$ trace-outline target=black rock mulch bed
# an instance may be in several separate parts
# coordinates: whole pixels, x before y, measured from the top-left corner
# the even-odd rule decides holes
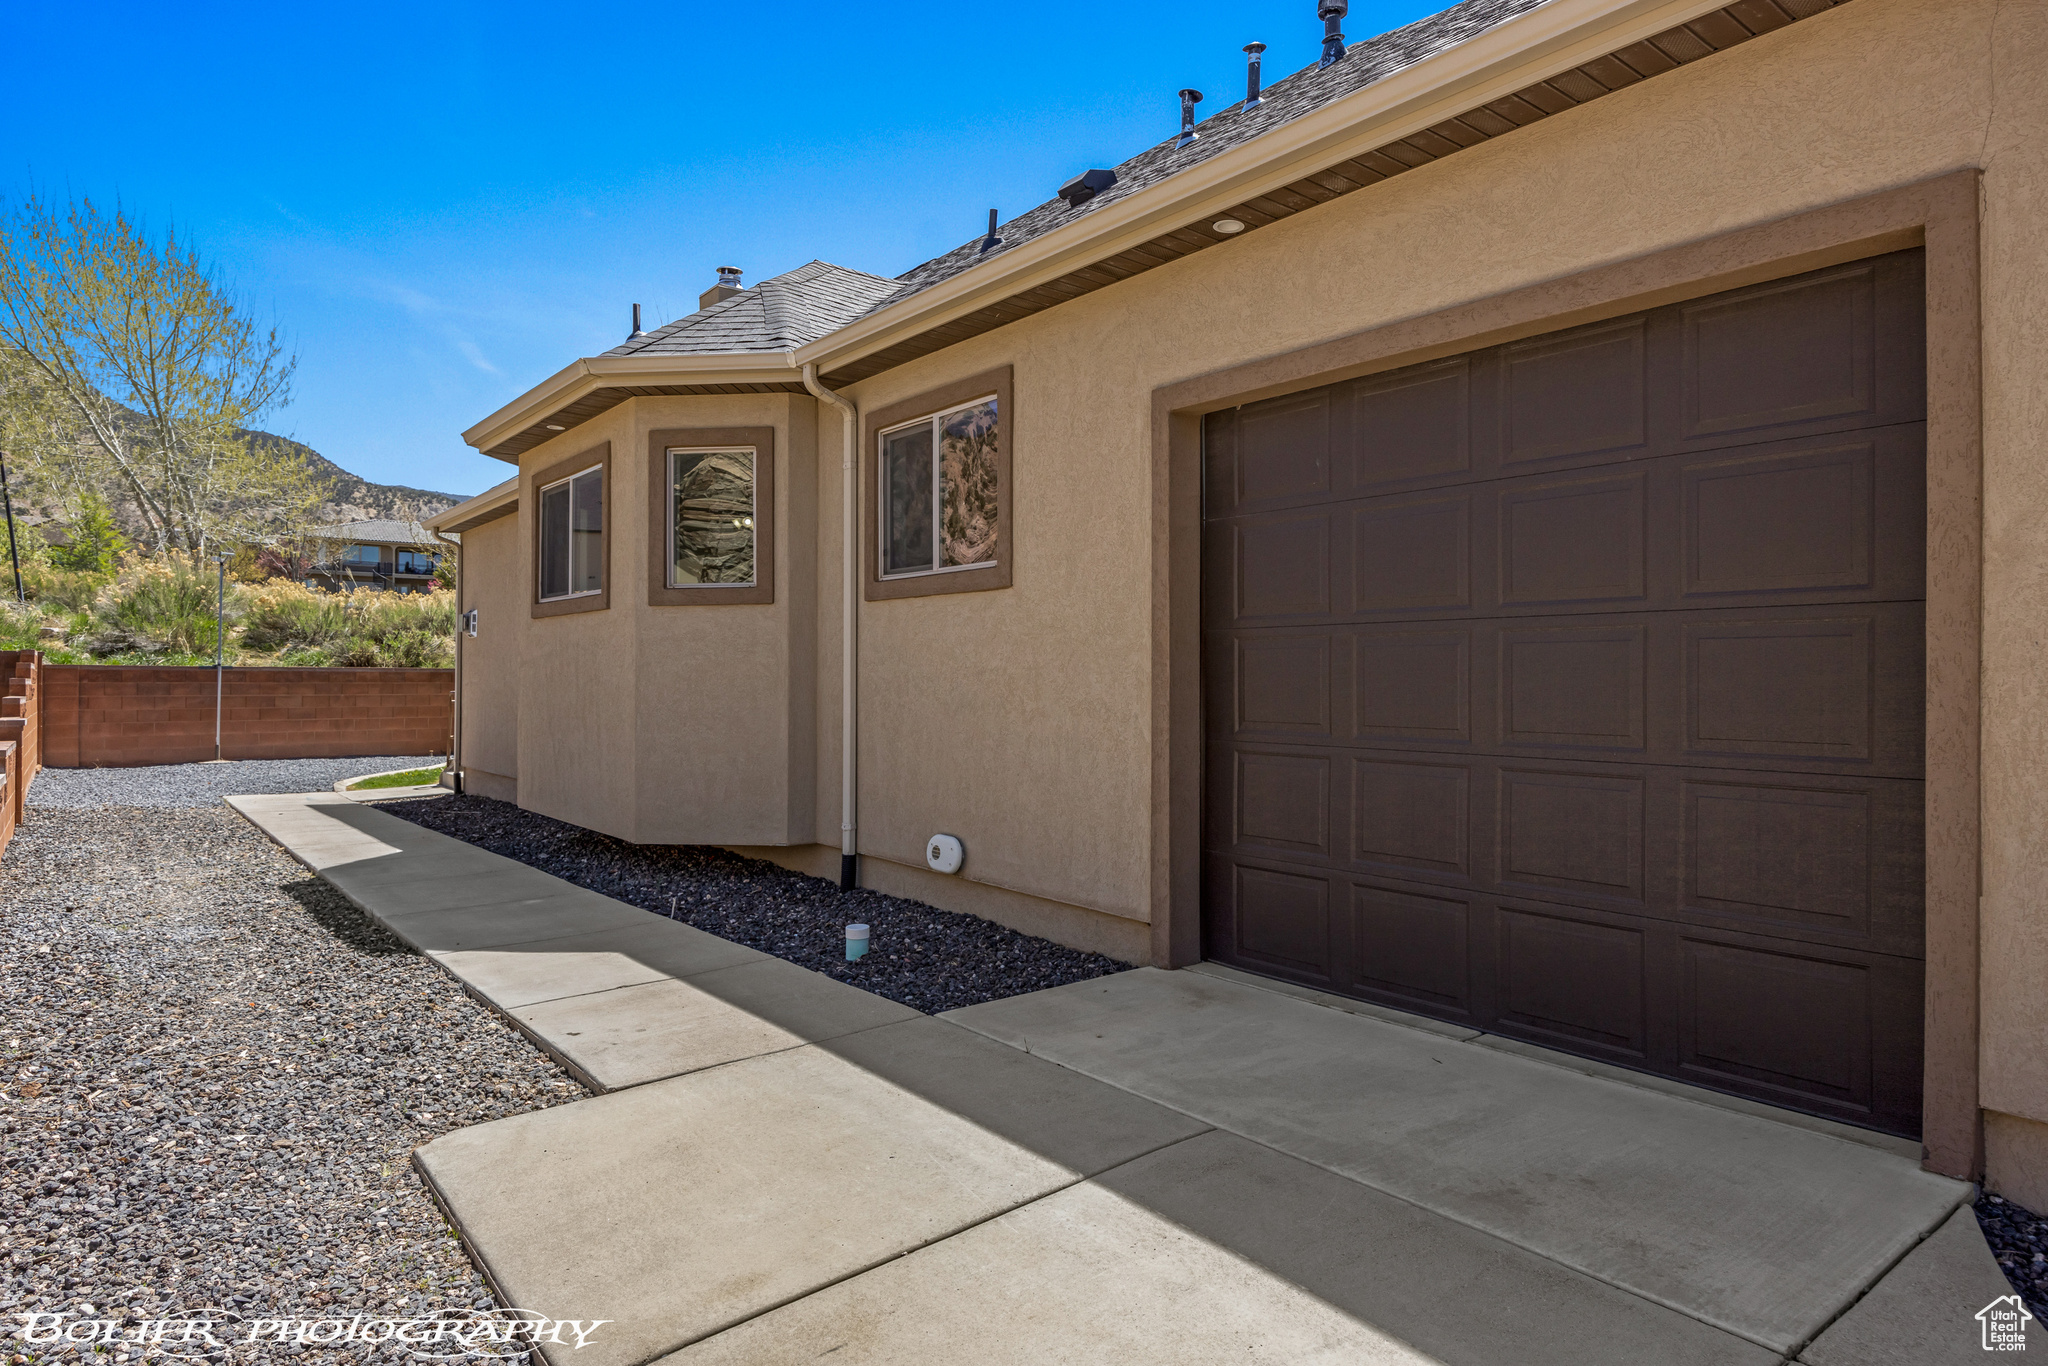
[[[951,912],[869,890],[842,891],[835,884],[713,847],[636,845],[477,795],[379,803],[378,809],[531,866],[567,881],[833,977],[923,1012],[933,1013],[1125,971],[1129,964],[1026,935],[969,914]],[[871,927],[870,949],[859,962],[845,962],[845,925],[864,922]]]
[[[1981,1229],[2006,1276],[2039,1321],[2048,1322],[2048,1218],[1988,1193],[1976,1201],[1975,1212]]]

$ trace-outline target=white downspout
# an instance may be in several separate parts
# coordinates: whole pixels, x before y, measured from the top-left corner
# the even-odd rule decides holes
[[[858,495],[858,413],[853,403],[820,383],[814,363],[804,363],[801,372],[806,389],[818,399],[840,410],[842,417],[842,735],[842,848],[840,884],[844,890],[858,886],[856,761],[857,753],[857,610],[860,593]]]
[[[434,529],[431,533],[440,542],[454,547],[457,555],[456,607],[458,612],[452,682],[454,691],[453,726],[447,769],[452,775],[452,791],[458,795],[463,793],[462,767],[463,655],[463,629],[461,617],[464,609],[466,582],[466,558],[461,553],[460,534],[446,534]]]

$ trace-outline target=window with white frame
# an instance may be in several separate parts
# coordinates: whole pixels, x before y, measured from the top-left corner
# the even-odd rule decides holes
[[[730,448],[672,448],[668,450],[668,587],[676,588],[699,586],[753,586],[756,582],[757,450],[752,447]]]
[[[603,468],[600,464],[540,489],[539,599],[544,602],[603,592]]]
[[[990,396],[879,433],[879,573],[883,579],[972,569],[996,564],[999,555],[998,400]]]

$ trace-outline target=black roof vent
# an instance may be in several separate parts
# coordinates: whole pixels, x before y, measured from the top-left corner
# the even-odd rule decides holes
[[[1114,170],[1097,168],[1089,170],[1071,179],[1059,188],[1058,195],[1071,207],[1077,207],[1118,183]]]
[[[1319,71],[1343,59],[1346,52],[1345,39],[1341,29],[1341,22],[1348,12],[1348,0],[1319,0],[1317,15],[1325,24],[1322,52],[1317,65]]]
[[[1178,92],[1181,105],[1181,130],[1175,142],[1176,149],[1183,148],[1199,139],[1200,135],[1195,131],[1195,117],[1194,106],[1203,100],[1203,94],[1198,90],[1187,87]]]

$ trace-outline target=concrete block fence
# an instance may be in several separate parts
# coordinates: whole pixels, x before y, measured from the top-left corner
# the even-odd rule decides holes
[[[447,754],[452,733],[453,672],[445,669],[231,667],[224,670],[220,756],[227,759],[328,758],[400,754]],[[204,761],[215,757],[215,670],[204,667],[46,665],[42,664],[40,759],[51,767],[108,767]]]
[[[4,852],[17,825],[25,818],[27,793],[42,765],[42,735],[43,661],[37,651],[0,651],[0,852]]]

